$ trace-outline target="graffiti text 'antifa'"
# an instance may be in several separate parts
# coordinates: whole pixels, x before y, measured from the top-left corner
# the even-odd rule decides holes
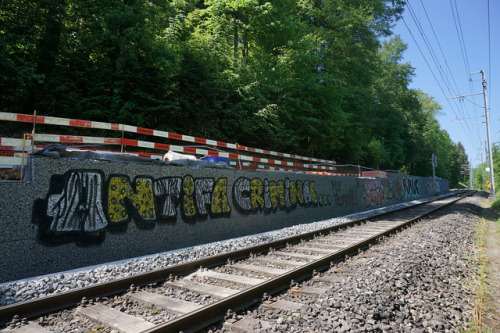
[[[142,227],[152,227],[156,221],[176,221],[179,210],[183,220],[190,221],[210,217],[227,216],[232,212],[228,197],[227,178],[194,178],[188,175],[184,177],[168,177],[157,179],[145,176],[137,176],[132,183],[126,175],[111,175],[106,183],[104,173],[96,170],[70,170],[63,176],[54,176],[46,199],[42,205],[45,217],[35,219],[46,224],[43,229],[46,233],[75,232],[95,232],[114,225],[122,225],[132,218]],[[296,208],[297,203],[302,206],[331,204],[326,195],[318,196],[314,189],[315,185],[314,181],[291,181],[287,178],[282,181],[274,181],[245,178],[241,177],[233,185],[233,199],[237,210],[244,213],[259,211],[272,212],[279,208],[288,210]]]
[[[358,191],[364,190],[362,196],[366,207],[378,206],[395,199],[399,201],[408,198],[418,198],[420,194],[418,179],[407,178],[396,180],[388,179],[372,180],[363,184],[358,178],[354,187],[343,190],[341,182],[332,181],[329,193],[318,193],[315,181],[305,180],[270,180],[266,178],[252,178],[240,177],[231,183],[224,177],[216,179],[205,177],[195,178],[190,175],[179,177],[166,177],[155,179],[149,176],[138,176],[132,181],[128,176],[112,174],[106,177],[101,170],[70,170],[63,175],[52,175],[49,191],[45,199],[36,200],[33,216],[33,221],[39,225],[39,238],[43,243],[56,244],[75,241],[82,243],[91,243],[102,242],[106,230],[124,231],[131,219],[141,229],[154,227],[157,222],[176,222],[179,218],[186,222],[193,222],[231,216],[234,207],[236,214],[274,213],[280,210],[289,212],[299,207],[321,207],[330,206],[348,208],[358,205]]]

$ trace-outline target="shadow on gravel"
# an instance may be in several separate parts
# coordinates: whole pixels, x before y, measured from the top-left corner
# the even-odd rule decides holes
[[[466,212],[475,215],[479,218],[484,218],[491,221],[495,221],[500,218],[499,210],[493,208],[489,206],[482,207],[479,203],[467,202],[466,199],[453,204],[450,208],[437,212],[438,216],[441,215],[445,215],[450,213],[450,210],[455,211]],[[486,199],[489,197],[489,193],[484,191],[480,191],[473,195],[473,197],[481,197]]]
[[[481,217],[482,217],[490,221],[495,221],[499,219],[500,217],[499,210],[496,209],[488,205],[488,206],[484,207],[480,207],[481,209],[481,214],[480,212]],[[490,192],[480,191],[473,196],[479,196],[483,198],[488,199],[490,196]]]
[[[471,214],[481,216],[483,213],[484,208],[477,204],[469,202],[462,201],[458,201],[460,202],[455,203],[448,207],[442,210],[437,212],[438,214],[443,215],[450,214],[448,213],[453,212],[457,211],[471,213]]]

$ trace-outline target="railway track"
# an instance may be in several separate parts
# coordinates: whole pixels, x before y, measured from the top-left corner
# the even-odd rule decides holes
[[[244,322],[228,314],[228,310],[234,313],[259,302],[270,308],[285,309],[299,308],[301,304],[288,301],[269,302],[268,296],[293,287],[295,283],[311,277],[315,272],[327,269],[332,264],[406,227],[428,215],[461,199],[472,192],[462,192],[451,196],[392,212],[350,222],[314,232],[203,259],[101,284],[10,305],[0,308],[0,324],[18,328],[5,330],[19,333],[30,332],[48,332],[47,328],[42,327],[35,321],[19,326],[20,318],[32,318],[56,311],[71,311],[71,317],[97,322],[101,328],[123,332],[190,332],[205,328],[225,318],[227,328],[243,330],[258,324],[246,318]],[[320,293],[308,287],[296,289],[297,293]],[[336,278],[330,276],[321,278],[324,283]]]

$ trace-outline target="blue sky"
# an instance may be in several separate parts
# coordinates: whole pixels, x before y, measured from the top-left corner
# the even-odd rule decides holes
[[[417,88],[434,97],[442,107],[442,114],[437,117],[441,127],[446,130],[454,143],[461,142],[474,166],[481,163],[481,156],[485,159],[486,128],[484,114],[484,100],[482,95],[467,97],[479,105],[464,99],[448,100],[449,97],[482,92],[481,73],[469,76],[468,72],[486,71],[490,115],[491,139],[492,143],[500,143],[500,63],[500,39],[498,35],[500,31],[500,0],[407,0],[403,20],[399,21],[394,29],[408,45],[404,60],[414,66],[416,75],[410,87]],[[490,31],[490,40],[488,36],[488,1],[489,3]],[[427,46],[422,34],[426,37],[431,50]],[[430,53],[434,53],[437,65]],[[463,39],[458,39],[461,33]],[[419,46],[424,55],[419,50]]]

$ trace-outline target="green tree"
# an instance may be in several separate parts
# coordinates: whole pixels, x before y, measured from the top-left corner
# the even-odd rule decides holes
[[[53,0],[5,0],[0,2],[0,102],[4,111],[32,113],[35,108],[40,114],[127,123],[276,150],[384,169],[400,169],[416,175],[431,175],[429,159],[433,152],[438,156],[438,175],[458,183],[460,159],[464,156],[462,145],[454,145],[435,119],[440,107],[431,97],[408,87],[415,72],[410,64],[402,62],[406,46],[398,35],[390,39],[392,26],[400,16],[404,6],[403,0],[271,0],[156,0]]]
[[[43,82],[44,77],[36,72],[38,65],[38,47],[44,33],[44,2],[31,0],[23,1],[7,0],[0,2],[0,104],[3,110],[17,112],[27,108],[30,113],[34,110],[29,106],[33,100],[32,93],[37,85]]]

